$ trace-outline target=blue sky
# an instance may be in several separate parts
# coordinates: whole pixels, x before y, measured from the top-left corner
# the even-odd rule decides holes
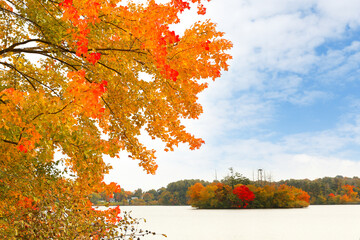
[[[105,180],[117,182],[126,189],[133,190],[140,187],[144,189],[158,188],[176,180],[194,178],[213,180],[216,169],[219,178],[226,176],[229,166],[250,178],[255,170],[262,167],[276,180],[291,178],[314,178],[339,175],[352,177],[360,174],[360,13],[360,0],[212,0],[208,5],[208,14],[202,20],[209,18],[218,24],[218,30],[226,32],[226,37],[233,42],[234,47],[231,51],[233,58],[229,72],[223,73],[221,78],[211,83],[209,88],[201,94],[200,101],[204,107],[204,113],[198,121],[184,121],[189,131],[203,138],[206,143],[200,150],[192,151],[183,146],[170,153],[161,152],[162,143],[152,142],[144,137],[145,142],[157,149],[159,169],[155,176],[147,175],[138,167],[137,162],[127,159],[125,152],[120,160],[107,159],[114,167]],[[179,32],[196,19],[195,13],[186,12],[183,17],[184,25],[174,28]]]

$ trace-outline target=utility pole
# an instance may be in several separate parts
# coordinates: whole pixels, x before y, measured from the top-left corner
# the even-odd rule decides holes
[[[263,172],[263,184],[266,184],[266,173],[264,169]]]
[[[258,169],[258,182],[261,186],[262,185],[263,177],[263,169]]]

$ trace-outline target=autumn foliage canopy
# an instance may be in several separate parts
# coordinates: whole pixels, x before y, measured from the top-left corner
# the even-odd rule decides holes
[[[341,193],[339,194],[329,193],[327,201],[331,204],[335,204],[354,203],[359,203],[360,201],[358,194],[358,192],[354,191],[355,186],[347,184],[341,186]]]
[[[237,206],[242,207],[246,208],[249,202],[253,201],[255,199],[255,195],[254,193],[250,191],[248,187],[244,185],[240,185],[242,186],[238,186],[233,189],[233,194],[235,194],[236,195],[238,199],[242,201],[242,204]]]
[[[204,187],[201,183],[197,183],[190,187],[189,186],[188,194],[190,199],[189,202],[193,207],[202,208],[247,208],[248,204],[255,199],[254,193],[246,186],[241,184],[237,185],[233,188],[228,185],[219,182],[214,182]]]
[[[231,43],[223,38],[223,33],[216,30],[215,24],[209,21],[197,22],[183,32],[177,33],[171,28],[180,22],[179,17],[192,7],[201,15],[206,13],[205,0],[173,0],[160,4],[150,0],[143,4],[137,4],[130,1],[112,0],[0,0],[0,154],[0,239],[88,239],[116,235],[116,229],[120,223],[119,209],[104,211],[93,211],[88,200],[89,194],[98,191],[112,193],[121,189],[115,184],[106,185],[101,181],[111,167],[103,162],[103,156],[118,157],[120,152],[125,151],[148,173],[154,174],[156,170],[155,151],[147,148],[139,140],[139,135],[145,133],[166,143],[165,151],[171,150],[180,143],[187,143],[190,149],[198,149],[204,141],[187,132],[181,122],[182,118],[197,119],[203,110],[197,101],[197,95],[207,87],[207,79],[217,79],[228,66],[228,61],[231,57],[226,51],[232,47]],[[66,157],[59,159],[54,156],[58,150]]]

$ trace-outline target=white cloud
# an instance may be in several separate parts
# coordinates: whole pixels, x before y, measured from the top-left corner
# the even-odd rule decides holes
[[[331,97],[330,94],[327,93],[322,91],[318,91],[314,90],[315,91],[304,91],[301,93],[290,97],[289,102],[298,105],[309,105],[320,99],[321,99],[325,100]]]
[[[304,154],[299,154],[295,155],[289,156],[276,160],[275,164],[278,168],[273,172],[277,179],[302,179],[307,178],[311,179],[320,178],[325,176],[334,177],[337,175],[341,175],[350,177],[357,176],[360,169],[360,162],[349,161],[349,160],[331,157],[323,157],[315,156]]]
[[[326,1],[326,4],[321,1],[238,1],[225,0],[215,2],[209,6],[214,19],[227,34],[234,43],[234,48],[233,53],[235,57],[235,64],[245,65],[251,68],[262,68],[274,70],[301,72],[306,72],[310,66],[318,60],[314,50],[318,46],[323,43],[326,39],[339,38],[349,24],[353,27],[357,26],[360,21],[360,17],[356,14],[354,10],[358,4],[356,1],[348,1],[344,3],[337,1]],[[339,9],[343,10],[341,13]]]

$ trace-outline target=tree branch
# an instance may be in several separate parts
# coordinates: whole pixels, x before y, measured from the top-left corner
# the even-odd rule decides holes
[[[146,54],[145,52],[141,52],[140,49],[125,49],[109,48],[97,48],[94,50],[99,51],[113,51],[128,52],[132,52],[142,54]]]
[[[48,10],[40,1],[36,0],[45,10],[60,26],[65,29],[67,29],[58,21],[59,20],[55,18]],[[57,9],[60,11],[58,8]]]
[[[39,54],[50,53],[49,51],[41,50],[41,48],[35,47],[30,47],[32,48],[15,49],[9,49],[5,52],[18,53],[30,53]]]
[[[0,6],[0,10],[6,12],[15,16],[29,22],[38,28],[43,35],[44,36],[46,35],[44,34],[40,25],[30,19],[24,17],[19,14],[16,13],[1,7]]]
[[[79,70],[75,67],[78,66],[83,66],[81,65],[75,65],[75,64],[73,65],[65,61],[60,59],[47,54],[39,54],[45,56],[60,62],[64,64],[65,65],[66,65],[76,71]]]
[[[52,53],[49,51],[44,50],[40,51],[43,48],[37,47],[32,47],[19,49],[15,48],[17,46],[29,43],[30,42],[37,42],[45,44],[56,48],[60,50],[62,51],[60,52],[66,52],[74,54],[76,54],[76,52],[57,45],[41,39],[31,39],[23,42],[15,43],[10,46],[7,48],[0,51],[0,55],[7,52],[22,53],[22,52],[27,53],[33,53],[37,54]]]
[[[122,76],[122,74],[118,71],[117,70],[106,65],[100,62],[96,62],[99,64],[108,69],[113,71],[119,75],[120,76]]]
[[[4,62],[0,62],[0,64],[1,64],[8,67],[13,69],[27,80],[34,90],[37,91],[36,87],[35,86],[30,80],[29,78],[30,78],[34,79],[32,77],[28,76],[20,71],[14,66],[10,64]]]
[[[189,47],[191,48],[184,49],[176,53],[171,57],[169,58],[170,62],[174,57],[182,52],[187,51],[196,47]]]
[[[52,114],[54,115],[59,113],[66,109],[73,101],[70,101],[70,102],[60,109],[54,112],[45,113],[41,113],[36,116],[32,119],[32,121],[36,120],[36,118],[40,117],[42,115],[48,114]]]
[[[31,40],[27,40],[22,42],[15,43],[10,46],[7,48],[0,51],[0,55],[2,55],[4,53],[8,52],[8,51],[13,49],[17,46],[29,43],[29,42],[40,41],[40,39],[29,39]]]
[[[15,142],[4,139],[1,139],[2,141],[7,143],[17,145],[18,143],[19,142]]]

